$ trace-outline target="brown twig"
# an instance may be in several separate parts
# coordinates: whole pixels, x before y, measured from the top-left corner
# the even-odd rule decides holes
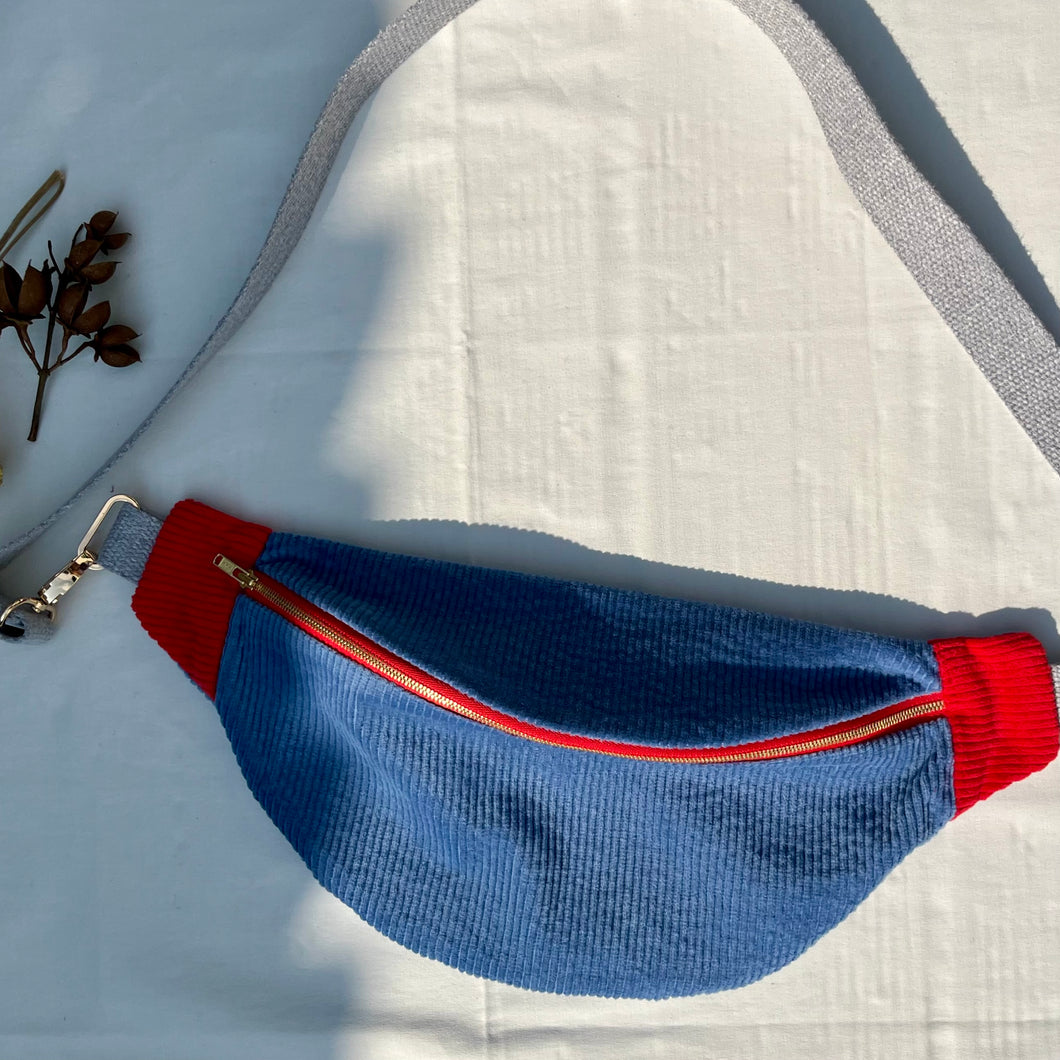
[[[140,360],[139,353],[128,344],[138,333],[123,325],[110,324],[110,301],[87,305],[92,288],[112,278],[118,262],[95,259],[123,246],[129,234],[112,231],[117,215],[111,211],[99,211],[75,229],[68,254],[60,264],[50,240],[47,245],[49,258],[39,270],[28,264],[23,277],[7,262],[0,263],[0,330],[11,326],[18,334],[20,343],[37,370],[37,384],[28,441],[35,441],[38,437],[47,382],[59,367],[66,365],[86,349],[93,348],[95,358],[114,368],[126,367]],[[27,335],[31,323],[48,319],[42,358]],[[76,334],[86,339],[68,355],[69,340]],[[63,330],[58,352],[52,361],[57,326]],[[34,199],[13,223],[15,228],[34,204]],[[53,289],[52,276],[57,278]]]

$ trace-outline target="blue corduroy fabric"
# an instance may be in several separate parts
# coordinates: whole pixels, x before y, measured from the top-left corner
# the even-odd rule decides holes
[[[703,746],[758,740],[825,725],[942,688],[938,666],[929,643],[874,635],[730,607],[682,601],[634,591],[375,551],[291,534],[272,533],[257,567],[410,661],[481,700],[544,725],[598,737],[663,745]]]
[[[708,765],[648,762],[542,745],[448,713],[344,658],[249,598],[235,604],[218,678],[216,704],[250,788],[320,881],[379,930],[407,947],[471,973],[547,992],[656,998],[720,990],[745,984],[785,965],[851,912],[905,855],[954,815],[952,740],[945,720],[932,721],[854,746],[766,762]],[[750,741],[812,729],[940,688],[931,646],[707,604],[390,554],[274,533],[256,566],[399,654],[499,710],[566,731],[659,745],[700,746]]]

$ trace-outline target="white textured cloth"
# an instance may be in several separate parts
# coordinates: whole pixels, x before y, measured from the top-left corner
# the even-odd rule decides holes
[[[579,11],[551,1],[526,10],[481,2],[393,75],[357,125],[306,237],[258,313],[111,479],[159,511],[188,494],[284,529],[760,607],[917,637],[1029,628],[1059,661],[1060,565],[1054,557],[1060,485],[851,197],[795,77],[765,37],[728,4],[610,2]],[[735,994],[655,1004],[548,998],[477,981],[400,951],[319,890],[246,792],[210,707],[137,628],[119,579],[99,574],[72,595],[53,643],[3,664],[8,739],[2,755],[6,988],[0,999],[0,1055],[21,1056],[715,1056],[1056,1056],[1060,1045],[1060,951],[1054,882],[1060,863],[1056,766],[975,809],[908,860],[860,910],[791,968]],[[103,0],[89,12],[65,0],[45,13],[17,3],[0,14],[0,33],[22,45],[5,69],[7,144],[21,165],[0,175],[0,200],[14,209],[54,164],[69,168],[68,190],[40,233],[58,238],[98,207],[115,206],[135,235],[114,304],[142,332],[143,368],[119,373],[80,363],[55,377],[38,446],[21,443],[33,393],[28,362],[6,341],[0,408],[0,536],[5,540],[51,509],[122,439],[203,338],[247,270],[318,105],[347,61],[398,8],[274,2],[132,12]],[[974,0],[953,15],[891,0],[874,5],[1054,292],[1060,289],[1060,187],[1054,176],[1060,80],[1054,66],[1060,19],[1041,1],[1010,15]],[[52,533],[4,575],[33,588],[62,562],[82,527]],[[109,21],[105,63],[85,45]],[[769,582],[857,593],[784,591]],[[898,108],[911,88],[894,77]]]

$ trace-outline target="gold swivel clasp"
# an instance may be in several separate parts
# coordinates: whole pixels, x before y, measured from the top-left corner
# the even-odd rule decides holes
[[[93,547],[93,540],[113,507],[120,503],[128,503],[139,510],[140,504],[130,496],[118,494],[111,497],[102,508],[78,546],[77,554],[73,560],[40,587],[35,596],[21,598],[13,602],[0,613],[0,635],[11,637],[21,636],[24,631],[21,627],[8,622],[9,617],[20,609],[25,609],[54,618],[57,603],[80,579],[87,571],[100,569],[98,548]]]

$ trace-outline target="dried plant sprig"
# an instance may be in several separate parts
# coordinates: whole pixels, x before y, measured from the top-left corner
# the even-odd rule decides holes
[[[118,215],[112,211],[97,211],[90,220],[79,225],[72,238],[69,251],[60,263],[49,240],[49,259],[38,269],[29,262],[23,275],[7,262],[0,263],[0,334],[6,328],[12,328],[39,375],[28,441],[37,440],[46,384],[53,373],[87,349],[94,350],[93,358],[115,368],[127,367],[141,360],[138,351],[129,344],[138,334],[128,326],[110,323],[111,307],[109,300],[88,305],[93,288],[112,279],[119,261],[96,259],[124,245],[130,233],[112,231]],[[47,309],[47,328],[42,357],[38,353],[29,333],[31,325],[45,318]],[[53,361],[53,340],[57,325],[63,335]],[[70,344],[75,335],[85,340],[68,353]]]

